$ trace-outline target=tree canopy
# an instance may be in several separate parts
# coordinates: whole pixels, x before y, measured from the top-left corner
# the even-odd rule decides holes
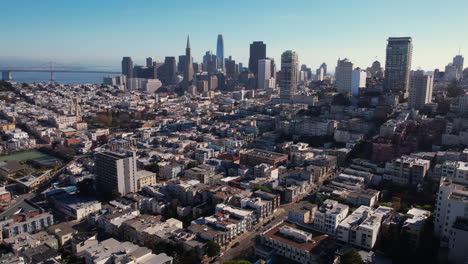
[[[361,257],[358,252],[355,248],[351,248],[345,252],[341,258],[341,263],[344,264],[362,264],[364,263]]]
[[[208,257],[213,257],[219,255],[221,249],[220,245],[212,241],[211,241],[206,244],[206,248]]]
[[[461,87],[456,84],[451,84],[447,86],[447,95],[450,97],[459,97],[464,95],[464,91],[462,87]]]

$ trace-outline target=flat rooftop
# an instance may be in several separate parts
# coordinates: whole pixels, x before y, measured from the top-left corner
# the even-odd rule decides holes
[[[317,248],[321,242],[328,239],[329,237],[328,235],[320,233],[310,230],[304,228],[288,222],[282,222],[282,223],[269,230],[262,234],[264,236],[296,248],[310,252]],[[304,242],[299,242],[291,238],[287,237],[280,232],[280,228],[285,226],[303,231],[312,234],[312,241]]]

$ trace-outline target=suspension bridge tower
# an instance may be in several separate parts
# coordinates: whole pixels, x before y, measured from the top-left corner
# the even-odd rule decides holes
[[[53,63],[51,60],[49,64],[50,68],[50,81],[53,81],[51,82],[55,81],[55,73],[53,67]]]

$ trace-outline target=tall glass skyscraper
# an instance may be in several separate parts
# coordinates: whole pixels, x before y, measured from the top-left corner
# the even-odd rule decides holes
[[[223,38],[221,34],[219,34],[217,38],[217,47],[216,54],[218,62],[217,65],[218,65],[217,68],[220,69],[224,69],[224,47]]]
[[[266,44],[265,44],[261,41],[254,41],[250,46],[249,68],[250,69],[248,70],[256,75],[258,71],[258,61],[262,59],[266,59]]]
[[[396,38],[389,38],[386,50],[385,79],[385,89],[391,91],[395,92],[399,92],[405,98],[407,98],[410,85],[410,76],[412,57],[412,52],[413,48],[412,43],[412,37],[398,37]]]
[[[298,57],[297,53],[293,51],[289,50],[284,52],[281,56],[281,70],[280,75],[281,73],[280,86],[280,97],[283,99],[287,99],[289,100],[293,98],[293,96],[297,95],[297,87],[299,66]]]
[[[133,78],[133,62],[131,58],[132,57],[123,57],[122,62],[122,74],[126,76],[128,78]]]

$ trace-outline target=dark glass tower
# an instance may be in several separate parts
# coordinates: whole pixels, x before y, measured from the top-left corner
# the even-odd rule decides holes
[[[224,69],[224,48],[223,37],[220,33],[217,38],[217,47],[216,54],[218,61],[217,65],[218,69]]]
[[[249,71],[255,74],[257,74],[258,70],[258,61],[262,59],[266,59],[266,44],[265,44],[261,41],[254,41],[250,46],[249,68]]]
[[[412,39],[409,37],[402,37],[400,38],[389,38],[386,50],[385,79],[385,89],[391,91],[398,92],[407,98],[410,85],[410,76],[412,57]]]
[[[123,57],[122,64],[122,74],[124,75],[128,78],[133,78],[133,62],[131,58],[132,57]]]

